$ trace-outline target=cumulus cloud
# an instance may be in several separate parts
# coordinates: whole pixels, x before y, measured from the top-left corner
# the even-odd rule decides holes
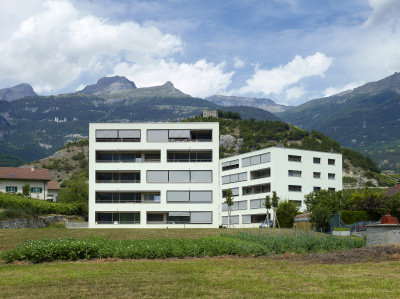
[[[152,64],[131,64],[124,62],[117,64],[114,69],[114,73],[124,76],[135,82],[138,87],[146,87],[150,86],[161,85],[168,81],[173,82],[174,86],[183,92],[193,96],[204,97],[214,94],[219,94],[224,93],[226,89],[230,84],[234,72],[225,73],[225,63],[221,63],[217,64],[209,63],[205,60],[200,60],[193,64],[185,63],[180,64],[171,59],[167,61],[163,59]]]
[[[143,27],[133,22],[126,22],[118,24],[111,24],[108,20],[89,15],[82,16],[69,1],[45,1],[41,11],[24,20],[10,38],[0,43],[0,70],[0,79],[15,78],[24,82],[32,82],[36,91],[41,92],[46,92],[63,87],[80,76],[85,71],[104,72],[117,62],[122,61],[145,64],[170,56],[182,50],[182,42],[179,37],[163,33],[155,27]]]
[[[373,9],[373,13],[369,17],[365,23],[365,26],[371,26],[381,24],[386,24],[390,23],[398,26],[400,23],[400,1],[396,0],[369,0],[369,4]]]
[[[356,82],[352,82],[342,86],[332,87],[330,87],[324,90],[324,97],[329,97],[327,96],[335,95],[344,91],[352,91],[353,89],[362,85],[366,83],[363,81],[358,81]]]
[[[254,74],[251,79],[248,79],[245,86],[241,87],[237,92],[241,94],[252,93],[262,93],[266,96],[273,94],[279,95],[285,93],[287,99],[291,99],[298,98],[306,92],[303,87],[293,87],[292,85],[297,83],[305,78],[313,76],[323,76],[326,71],[330,66],[333,59],[320,52],[318,52],[313,55],[307,56],[306,58],[296,55],[294,59],[285,65],[266,70],[256,68]]]
[[[244,66],[244,61],[237,57],[234,57],[234,67],[237,68],[243,68]]]

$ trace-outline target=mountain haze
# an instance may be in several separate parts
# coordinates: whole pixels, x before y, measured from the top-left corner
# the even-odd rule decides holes
[[[218,105],[225,106],[247,106],[259,108],[268,111],[272,113],[284,112],[293,108],[293,106],[287,106],[278,104],[271,100],[266,98],[258,98],[240,97],[232,96],[215,95],[205,98],[205,99],[210,101]]]
[[[393,169],[400,170],[400,73],[396,73],[376,82],[368,83],[353,90],[324,98],[313,100],[285,112],[277,114],[285,121],[289,121],[294,125],[306,130],[317,130],[338,141],[344,146],[354,149],[370,156],[379,163],[382,169]]]

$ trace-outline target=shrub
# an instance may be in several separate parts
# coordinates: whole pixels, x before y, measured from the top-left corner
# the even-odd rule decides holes
[[[366,221],[371,220],[369,213],[366,211],[341,211],[340,215],[341,221],[342,221],[346,224],[352,224],[361,221]]]

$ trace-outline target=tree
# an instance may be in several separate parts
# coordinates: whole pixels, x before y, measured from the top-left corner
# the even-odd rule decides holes
[[[227,204],[228,217],[228,221],[227,228],[228,226],[228,229],[231,224],[231,206],[233,206],[233,198],[232,191],[231,189],[227,189],[226,192],[226,198],[224,203]]]
[[[277,196],[276,191],[273,191],[273,195],[272,198],[271,203],[273,210],[274,213],[273,218],[274,216],[273,223],[273,228],[276,228],[276,222],[277,218],[276,215],[276,211],[278,207],[280,198]],[[278,221],[278,225],[279,227],[279,223]]]
[[[269,227],[269,209],[271,209],[271,200],[269,195],[268,194],[265,198],[264,204],[263,204],[266,209],[266,215],[267,227]]]
[[[326,231],[330,230],[330,214],[338,214],[342,210],[346,209],[348,205],[348,199],[346,193],[339,191],[335,192],[328,190],[321,190],[316,192],[312,192],[306,195],[304,203],[306,204],[307,210],[308,212],[312,212],[310,220],[314,228],[318,229],[322,229]]]
[[[288,228],[293,228],[294,218],[299,212],[299,209],[297,205],[293,202],[288,200],[284,200],[280,202],[279,201],[279,205],[276,214],[278,221],[281,227]]]
[[[30,183],[29,185],[28,183],[24,185],[23,188],[23,195],[25,196],[29,196],[30,190]]]
[[[87,178],[83,172],[75,173],[67,180],[62,184],[65,186],[60,192],[59,199],[60,202],[70,203],[74,202],[75,203],[88,202],[88,197],[89,189],[88,185]]]

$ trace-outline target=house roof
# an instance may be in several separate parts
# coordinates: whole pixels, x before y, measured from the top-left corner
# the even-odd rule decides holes
[[[400,191],[400,187],[397,186],[399,185],[394,185],[396,186],[393,186],[387,189],[386,190],[384,195],[388,197],[393,195]]]
[[[313,213],[309,212],[307,213],[299,214],[294,217],[294,219],[308,219],[311,215]]]
[[[61,189],[60,186],[57,181],[53,180],[49,182],[48,183],[48,189],[51,190],[59,190]]]
[[[34,169],[33,172],[31,168],[22,168],[4,167],[0,167],[0,179],[14,179],[35,180],[40,180],[51,181],[51,178],[48,170],[46,169]]]

